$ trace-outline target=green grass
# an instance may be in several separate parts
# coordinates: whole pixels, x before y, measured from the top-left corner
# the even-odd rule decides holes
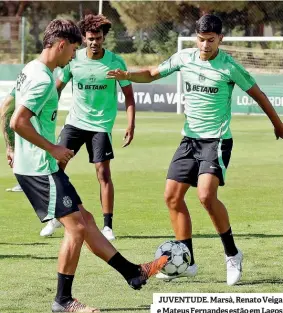
[[[122,277],[99,259],[90,254],[86,248],[83,249],[72,293],[82,301],[98,306],[108,312],[149,312],[153,292],[282,292],[282,223],[283,217],[282,202],[282,142],[275,141],[270,124],[266,117],[242,116],[234,116],[232,124],[232,129],[234,136],[234,147],[231,161],[227,174],[227,185],[219,191],[220,198],[228,208],[236,243],[244,253],[244,268],[243,279],[237,286],[228,287],[225,282],[225,265],[222,245],[205,210],[200,205],[194,188],[188,192],[187,201],[193,220],[193,228],[195,257],[199,267],[199,274],[193,279],[165,283],[152,279],[140,292],[131,290],[125,283]],[[163,193],[168,165],[181,138],[180,131],[184,118],[175,114],[138,112],[135,138],[130,147],[121,148],[126,120],[124,113],[119,113],[113,134],[115,158],[112,164],[112,173],[115,186],[115,210],[114,227],[118,238],[113,244],[125,256],[135,262],[143,262],[151,259],[157,246],[173,236],[163,198]],[[1,218],[0,235],[0,313],[34,313],[49,312],[56,288],[56,261],[63,230],[59,229],[52,238],[40,238],[39,233],[41,226],[32,208],[22,193],[6,193],[4,189],[15,184],[15,179],[6,164],[3,138],[0,138],[0,214]],[[69,164],[67,171],[83,200],[86,207],[95,215],[98,226],[103,225],[99,199],[99,189],[93,165],[89,164],[85,148]],[[58,132],[63,123],[65,114],[60,112],[58,127]]]

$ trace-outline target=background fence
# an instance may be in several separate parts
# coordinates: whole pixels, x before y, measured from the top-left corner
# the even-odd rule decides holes
[[[178,36],[193,36],[195,22],[203,13],[214,13],[222,18],[224,25],[223,31],[226,36],[283,36],[283,1],[275,1],[172,1],[100,1],[103,5],[102,13],[108,17],[112,23],[112,29],[106,39],[105,47],[124,56],[129,66],[152,65],[158,64],[176,51]],[[41,41],[45,27],[52,19],[60,17],[70,18],[76,21],[88,13],[98,14],[99,9],[99,1],[0,1],[0,63],[16,63],[27,62],[42,50]],[[242,48],[250,47],[248,43]],[[25,17],[24,22],[21,17]]]

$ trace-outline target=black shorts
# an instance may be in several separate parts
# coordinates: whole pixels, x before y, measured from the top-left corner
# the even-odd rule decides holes
[[[189,184],[195,187],[197,186],[198,176],[205,173],[209,173],[218,177],[220,186],[224,186],[225,177],[225,173],[229,163],[234,140],[230,139],[195,139],[187,137],[184,137],[174,155],[168,170],[167,179],[175,180],[175,181]]]
[[[16,177],[19,183],[34,209],[41,222],[46,222],[54,218],[59,218],[70,214],[79,210],[78,205],[82,203],[81,200],[72,184],[70,183],[69,178],[60,168],[59,171],[49,175],[35,176],[31,176],[15,174]]]
[[[85,144],[89,155],[89,162],[94,163],[103,162],[114,158],[114,155],[112,145],[112,138],[111,133],[87,131],[67,124],[65,125],[60,134],[58,140],[58,144],[67,148],[74,151],[75,155],[79,151],[82,145]]]

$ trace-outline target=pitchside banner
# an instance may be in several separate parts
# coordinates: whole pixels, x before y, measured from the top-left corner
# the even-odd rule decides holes
[[[133,83],[134,95],[138,111],[149,111],[172,112],[176,112],[177,107],[178,96],[176,92],[176,76],[172,75],[164,79],[159,80],[149,84],[137,84]],[[283,75],[276,75],[259,74],[254,75],[258,84],[268,97],[277,112],[282,115],[283,113]],[[232,113],[253,114],[263,113],[255,101],[239,88],[235,86],[232,96]],[[72,102],[71,84],[69,83],[64,90],[61,97],[59,105],[59,109],[64,110],[68,110]],[[17,67],[12,80],[6,81],[1,81],[1,78],[6,79],[0,74],[0,101],[4,98],[14,85],[14,80],[19,70]],[[120,87],[117,88],[118,100],[118,106],[119,110],[125,110],[124,97],[121,91]],[[182,104],[184,104],[184,98],[182,94],[181,99]]]

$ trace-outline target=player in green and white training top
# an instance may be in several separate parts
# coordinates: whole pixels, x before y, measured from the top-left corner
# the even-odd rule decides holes
[[[102,15],[88,15],[78,23],[85,42],[87,47],[78,51],[74,60],[59,73],[57,84],[59,94],[71,79],[73,91],[73,102],[66,120],[64,128],[59,137],[59,144],[64,146],[72,150],[76,153],[80,150],[81,146],[85,144],[89,155],[89,162],[95,164],[96,171],[98,180],[100,184],[101,205],[104,216],[104,226],[102,232],[108,240],[116,239],[112,229],[112,223],[114,200],[114,189],[111,177],[110,160],[114,158],[111,135],[117,112],[117,90],[116,81],[107,79],[106,74],[109,70],[119,68],[126,70],[126,65],[121,57],[108,50],[103,48],[105,37],[111,27],[110,21]],[[135,123],[135,104],[131,82],[124,80],[119,82],[123,93],[125,97],[125,102],[128,120],[128,126],[126,130],[125,137],[124,147],[130,144],[133,138]],[[52,228],[48,224],[42,232],[47,231]],[[67,164],[58,164],[64,170]]]
[[[194,276],[197,272],[197,267],[194,260],[192,241],[192,230],[191,219],[184,199],[187,191],[191,186],[197,187],[199,200],[207,211],[215,227],[221,238],[225,251],[227,270],[227,285],[235,285],[241,278],[243,254],[235,245],[226,208],[217,195],[218,186],[224,186],[225,173],[229,163],[233,142],[230,129],[231,111],[231,96],[235,84],[248,93],[260,106],[267,115],[274,126],[276,138],[283,137],[283,127],[280,119],[265,94],[260,90],[252,76],[228,54],[218,48],[223,38],[221,20],[213,15],[204,15],[196,22],[197,48],[181,50],[154,69],[137,72],[126,72],[119,69],[108,72],[108,77],[122,80],[127,79],[134,82],[147,83],[168,75],[176,71],[180,71],[182,76],[185,99],[185,121],[182,133],[184,137],[172,160],[168,172],[165,193],[165,200],[170,212],[170,216],[176,239],[186,244],[190,251],[192,259],[187,271],[179,276],[170,277],[160,273],[156,277],[168,280],[182,276]]]
[[[75,23],[69,20],[56,19],[49,23],[44,33],[43,42],[43,50],[38,58],[28,63],[17,77],[16,86],[16,107],[12,106],[1,115],[5,140],[7,144],[7,151],[14,151],[14,162],[13,169],[17,179],[39,218],[43,222],[56,218],[63,224],[65,229],[63,242],[60,248],[58,259],[58,276],[57,293],[52,306],[52,312],[70,312],[99,313],[99,309],[88,307],[72,297],[72,286],[82,247],[84,242],[93,255],[98,256],[119,272],[133,289],[141,289],[150,277],[158,272],[167,262],[168,258],[163,256],[152,262],[139,265],[130,262],[122,256],[102,234],[98,228],[91,213],[85,210],[75,189],[62,169],[58,168],[57,161],[65,165],[74,156],[74,152],[68,148],[55,144],[56,140],[55,135],[58,104],[58,94],[53,76],[53,72],[56,67],[63,67],[67,65],[74,55],[76,50],[82,41],[80,30]],[[32,304],[35,311],[40,311],[39,302]],[[7,154],[8,161],[13,162],[11,154]],[[15,132],[15,141],[13,135],[11,129]],[[13,112],[12,117],[7,112]]]

